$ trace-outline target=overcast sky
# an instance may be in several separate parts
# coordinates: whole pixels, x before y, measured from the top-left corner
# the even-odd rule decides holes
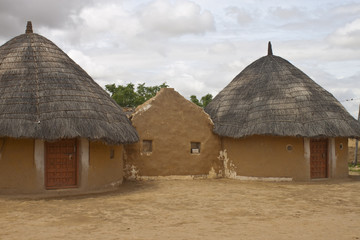
[[[336,97],[348,110],[353,116],[357,117],[360,98],[360,0],[315,0],[277,0],[273,1],[262,0],[112,0],[0,0],[0,45],[25,31],[26,21],[32,20],[34,32],[51,40],[91,75],[98,84],[103,87],[107,84],[145,83],[149,86],[165,82],[187,98],[194,94],[200,97],[208,93],[215,95],[249,64],[267,54],[267,42],[272,41],[274,55],[283,57],[299,68]],[[351,102],[346,99],[356,99]]]

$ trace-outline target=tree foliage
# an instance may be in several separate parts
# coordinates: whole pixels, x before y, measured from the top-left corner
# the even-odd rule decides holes
[[[162,88],[170,87],[165,83],[155,86],[148,86],[150,87],[145,86],[145,83],[139,84],[136,89],[134,84],[130,83],[126,85],[120,85],[116,86],[115,84],[109,84],[105,86],[106,90],[110,93],[112,98],[122,107],[136,107],[140,105],[149,99],[155,96],[158,91]]]
[[[191,101],[197,105],[204,108],[212,101],[213,97],[211,94],[207,94],[201,98],[200,101],[199,101],[195,95],[191,95],[190,98]]]

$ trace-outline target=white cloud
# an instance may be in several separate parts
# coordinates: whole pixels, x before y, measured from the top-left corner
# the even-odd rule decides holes
[[[61,28],[69,24],[69,16],[72,14],[77,14],[80,9],[87,5],[91,5],[93,1],[83,0],[79,0],[75,1],[71,0],[64,0],[60,1],[56,0],[31,0],[33,1],[25,0],[0,0],[0,28],[2,32],[1,35],[12,36],[25,32],[26,21],[32,21],[33,23],[34,30],[39,27]]]
[[[349,112],[353,117],[357,119],[359,111],[360,101],[360,89],[354,89],[347,87],[341,88],[337,87],[339,88],[330,89],[333,94]]]
[[[139,21],[130,12],[125,10],[121,4],[113,4],[111,3],[109,4],[96,5],[89,8],[85,8],[80,12],[79,17],[87,29],[91,29],[91,32],[94,33],[105,35],[105,37],[114,35],[118,37],[119,36],[124,36],[131,37],[135,36],[144,29],[140,25]]]
[[[233,43],[226,41],[228,42],[222,42],[216,43],[211,46],[210,45],[209,53],[214,54],[222,55],[227,54],[235,53],[236,51],[236,47]]]
[[[151,2],[138,12],[140,20],[147,31],[150,32],[168,36],[178,36],[186,34],[202,34],[214,30],[214,19],[211,13],[205,10],[201,10],[201,7],[193,2],[184,0],[180,0],[172,2],[168,0],[158,0]]]
[[[253,21],[253,18],[249,12],[242,8],[236,7],[237,6],[226,7],[225,11],[228,16],[234,16],[239,24],[247,24]]]
[[[360,4],[349,0],[338,1],[334,0],[314,1],[309,0],[295,1],[282,0],[270,1],[233,0],[223,1],[193,0],[107,0],[99,1],[79,0],[75,1],[69,0],[58,1],[54,0],[0,0],[0,39],[3,43],[12,37],[24,33],[26,20],[33,20],[34,31],[51,40],[66,52],[102,86],[109,84],[146,83],[147,86],[156,85],[166,82],[187,98],[193,94],[200,97],[208,93],[215,95],[249,64],[267,54],[267,41],[272,40],[274,54],[287,59],[328,90],[341,97],[351,94],[360,97],[360,88],[358,87],[360,50],[356,44],[360,42],[358,33],[359,25]]]
[[[342,5],[333,9],[334,14],[342,16],[347,16],[351,15],[358,16],[360,12],[360,4],[358,3],[352,3],[348,4]]]
[[[298,19],[298,18],[306,16],[307,14],[302,11],[298,8],[294,7],[288,8],[281,7],[277,7],[275,8],[271,8],[269,13],[279,19],[289,20],[294,19]]]
[[[136,36],[144,30],[137,18],[129,11],[124,8],[122,4],[114,4],[110,2],[105,2],[105,3],[84,7],[78,14],[70,16],[75,26],[67,32],[71,32],[71,36],[72,44],[76,44],[80,47],[91,49],[91,48],[110,49],[112,48],[127,47],[127,43],[131,43]]]
[[[175,1],[165,0],[157,0],[137,5],[126,5],[121,2],[111,1],[99,2],[86,6],[69,17],[73,23],[66,31],[67,35],[61,42],[68,41],[72,45],[76,45],[80,48],[118,49],[122,49],[126,51],[133,50],[148,52],[155,51],[166,56],[169,42],[173,38],[180,37],[186,35],[198,35],[215,30],[214,23],[214,16],[208,11],[203,9],[198,5],[190,1],[182,0]],[[54,35],[54,30],[45,29],[50,35]]]
[[[72,49],[67,53],[70,58],[74,60],[77,64],[83,68],[88,74],[94,78],[96,78],[103,75],[104,72],[106,72],[106,67],[96,62],[90,57],[81,52],[82,51]]]
[[[332,44],[343,47],[348,48],[355,49],[359,49],[360,37],[360,18],[359,18],[355,20],[338,29],[332,34],[330,35],[328,39]]]

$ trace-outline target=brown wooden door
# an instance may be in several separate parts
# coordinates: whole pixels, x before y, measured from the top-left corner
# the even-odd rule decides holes
[[[77,148],[76,139],[65,139],[58,141],[45,143],[45,184],[47,189],[53,189],[66,188],[77,187],[78,171],[78,167]]]
[[[310,144],[310,165],[311,177],[312,179],[321,178],[327,178],[328,176],[328,162],[327,158],[328,152],[328,140],[326,139],[311,139]]]

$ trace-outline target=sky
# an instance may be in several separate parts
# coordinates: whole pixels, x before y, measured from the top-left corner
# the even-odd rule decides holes
[[[360,0],[270,0],[103,0],[0,0],[0,46],[14,37],[24,33],[27,20],[32,22],[34,32],[52,41],[76,62],[102,87],[108,84],[146,83],[146,86],[160,85],[165,82],[189,100],[192,94],[200,97],[210,93],[214,96],[248,65],[267,54],[267,43],[271,41],[274,54],[288,60],[336,97],[356,119],[358,115],[360,100]]]

